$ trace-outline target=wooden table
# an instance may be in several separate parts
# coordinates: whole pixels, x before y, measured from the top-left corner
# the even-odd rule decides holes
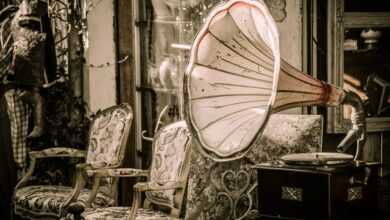
[[[357,166],[352,163],[342,165],[314,166],[288,165],[280,162],[259,164],[255,166],[258,173],[258,186],[259,212],[263,219],[313,219],[317,220],[352,219],[378,219],[377,204],[378,173],[379,163],[364,163]]]

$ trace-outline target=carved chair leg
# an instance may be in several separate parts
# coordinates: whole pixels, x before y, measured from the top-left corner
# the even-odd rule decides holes
[[[68,217],[69,215],[73,216],[73,220],[81,220],[84,218],[80,215],[84,212],[85,209],[83,204],[79,202],[75,202],[75,203],[70,204],[68,208]]]
[[[172,208],[171,211],[171,215],[178,218],[180,215],[180,210],[175,208]]]
[[[150,201],[147,199],[145,199],[143,205],[144,208],[149,208],[147,209],[151,208],[151,204],[152,205]]]
[[[133,204],[130,210],[130,212],[128,220],[135,220],[136,218],[137,211],[140,206],[141,206],[141,192],[136,188],[133,194]]]

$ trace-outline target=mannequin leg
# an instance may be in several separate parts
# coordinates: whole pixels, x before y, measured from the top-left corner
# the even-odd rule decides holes
[[[23,171],[26,167],[27,155],[27,144],[26,139],[28,132],[30,112],[30,108],[28,104],[24,103],[18,96],[25,90],[19,89],[10,89],[6,91],[4,96],[6,101],[8,118],[9,118],[13,156],[13,157],[18,169],[22,176]]]
[[[0,190],[2,197],[0,204],[0,219],[12,219],[12,198],[13,190],[16,184],[16,180],[17,172],[13,158],[12,149],[11,137],[10,124],[7,113],[7,105],[4,96],[4,91],[1,91],[3,89],[0,89],[0,144],[0,180]]]
[[[32,108],[33,112],[34,126],[32,132],[26,137],[32,139],[37,138],[43,135],[44,131],[45,124],[44,123],[44,100],[37,89],[32,89],[34,90],[27,90],[21,93],[19,97],[26,103],[28,103]]]

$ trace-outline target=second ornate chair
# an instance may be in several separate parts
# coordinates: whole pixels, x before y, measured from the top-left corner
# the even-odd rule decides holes
[[[161,128],[156,134],[153,140],[153,157],[150,170],[124,169],[107,169],[103,171],[90,171],[89,174],[98,177],[125,177],[148,176],[148,182],[143,182],[137,183],[134,187],[133,205],[129,207],[88,208],[84,212],[82,215],[85,220],[108,219],[112,220],[125,219],[174,219],[179,218],[182,211],[185,192],[186,190],[189,167],[189,163],[191,148],[191,136],[184,121],[179,121]],[[146,197],[144,208],[141,208],[141,193],[145,191]]]
[[[30,152],[30,157],[31,161],[27,173],[17,185],[15,191],[13,200],[15,208],[15,213],[20,216],[31,219],[58,219],[66,214],[68,206],[73,202],[80,201],[83,205],[97,207],[113,205],[116,192],[115,180],[108,180],[107,185],[110,190],[103,192],[100,182],[101,179],[96,177],[93,180],[93,185],[91,190],[83,187],[86,185],[86,171],[89,170],[99,171],[108,168],[117,168],[121,165],[124,158],[125,150],[133,116],[130,106],[125,103],[120,105],[111,107],[97,113],[91,124],[89,132],[88,148],[86,152],[80,150],[69,148],[51,148],[40,151],[34,151]],[[77,165],[76,170],[77,179],[74,187],[62,186],[28,185],[27,184],[33,174],[37,159],[61,157],[86,157],[86,163]]]

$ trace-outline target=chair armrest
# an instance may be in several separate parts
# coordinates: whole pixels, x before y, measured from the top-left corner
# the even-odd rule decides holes
[[[93,165],[86,163],[82,164],[78,164],[76,167],[77,172],[80,174],[80,178],[75,181],[77,186],[82,184],[77,184],[79,181],[82,183],[84,175],[84,179],[88,177],[93,177],[93,183],[91,191],[85,204],[86,207],[90,207],[96,196],[98,192],[100,185],[100,179],[107,177],[115,177],[113,178],[122,177],[148,177],[150,171],[146,170],[127,168],[94,168]],[[81,189],[75,189],[75,196],[72,197],[67,204],[71,205],[70,204],[75,201],[76,196]],[[74,206],[72,209],[79,205],[73,205]]]
[[[30,157],[33,158],[41,158],[60,157],[85,157],[86,154],[85,151],[80,150],[72,148],[58,147],[54,147],[56,148],[50,148],[39,151],[33,151],[29,152]]]
[[[16,190],[26,185],[26,184],[31,177],[35,169],[36,163],[36,159],[46,158],[59,157],[85,157],[85,151],[80,150],[71,148],[60,147],[56,147],[54,148],[50,148],[39,151],[33,151],[29,152],[30,157],[30,161],[29,166],[25,174],[22,178],[17,184],[14,191],[16,192]]]
[[[141,207],[141,202],[142,198],[141,193],[147,191],[157,191],[164,190],[179,189],[183,189],[185,186],[185,182],[181,181],[170,181],[165,183],[163,186],[158,184],[159,183],[151,182],[144,182],[138,183],[134,185],[133,200],[133,204],[130,210],[128,219],[131,220],[135,220],[136,218],[136,214],[139,207]]]
[[[149,175],[149,171],[147,170],[138,169],[128,168],[99,168],[95,169],[86,169],[88,176],[110,177],[148,177]]]
[[[67,208],[67,213],[66,219],[82,220],[81,214],[84,212],[85,208],[84,204],[80,203],[82,202],[77,201],[70,204],[69,205]]]
[[[86,169],[90,168],[91,166],[90,164],[86,163],[81,163],[76,165],[76,181],[71,194],[66,200],[63,205],[63,207],[66,210],[71,203],[76,202],[77,198],[79,195],[82,189],[85,187],[86,183],[87,174],[86,173]]]
[[[163,184],[165,185],[159,185],[158,183],[154,182],[143,182],[135,184],[134,187],[135,190],[140,192],[149,191],[171,190],[174,189],[180,189],[184,188],[185,184],[184,182],[180,181],[170,181],[165,183]]]

